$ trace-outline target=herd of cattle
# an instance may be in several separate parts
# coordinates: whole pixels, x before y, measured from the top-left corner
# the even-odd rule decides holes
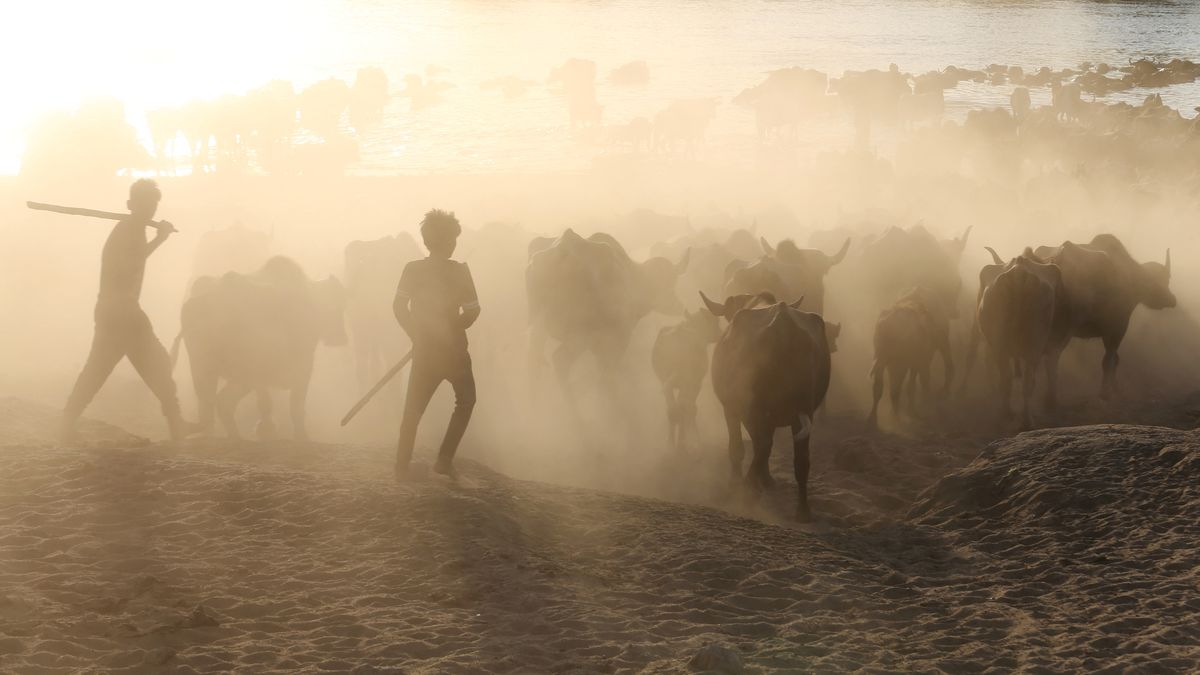
[[[768,462],[776,429],[788,426],[793,436],[798,518],[807,518],[808,449],[814,416],[826,398],[841,324],[826,319],[825,278],[831,269],[851,258],[858,275],[855,293],[875,314],[870,424],[875,426],[885,383],[890,383],[892,414],[912,416],[946,394],[955,378],[950,324],[960,317],[960,262],[971,228],[955,239],[939,240],[920,224],[867,237],[837,230],[814,234],[813,242],[841,242],[834,253],[799,246],[789,239],[774,245],[747,230],[694,232],[673,241],[654,244],[647,259],[636,261],[615,237],[601,232],[585,238],[569,228],[556,238],[534,238],[528,245],[525,271],[530,368],[537,373],[553,340],[552,367],[570,402],[572,369],[581,356],[592,354],[603,380],[615,383],[639,323],[653,311],[683,319],[658,331],[648,359],[665,396],[670,442],[681,450],[697,436],[697,401],[708,378],[725,417],[732,474],[742,476],[744,428],[754,450],[745,481],[756,490],[771,481]],[[238,401],[254,391],[260,406],[260,434],[272,434],[270,389],[289,389],[294,433],[304,436],[304,409],[317,344],[345,344],[348,323],[360,386],[365,389],[402,351],[404,342],[390,314],[391,300],[402,266],[420,254],[410,236],[349,243],[345,250],[345,287],[335,277],[313,282],[290,258],[274,257],[258,270],[197,277],[183,306],[180,341],[187,349],[203,426],[210,429],[216,416],[231,436],[239,435],[234,414]],[[1101,396],[1114,394],[1119,348],[1136,305],[1164,309],[1177,304],[1169,287],[1170,261],[1137,263],[1114,235],[1099,234],[1088,243],[1030,248],[1007,260],[988,247],[994,262],[981,269],[966,358],[968,375],[982,344],[996,386],[998,410],[1006,421],[1012,414],[1010,396],[1014,373],[1022,380],[1019,422],[1024,429],[1032,425],[1030,403],[1038,368],[1046,369],[1046,408],[1056,405],[1058,359],[1071,338],[1100,338],[1104,346]],[[933,358],[940,355],[945,384],[935,393],[930,382]]]

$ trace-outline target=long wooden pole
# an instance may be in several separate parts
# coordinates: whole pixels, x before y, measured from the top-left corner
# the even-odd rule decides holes
[[[34,210],[39,210],[69,215],[92,217],[113,220],[119,220],[129,217],[128,213],[111,212],[85,208],[64,206],[28,201],[26,201],[27,207]],[[166,228],[170,233],[179,231],[168,221],[151,221],[149,225],[158,229]]]
[[[392,379],[411,361],[413,354],[411,350],[384,375],[341,420],[341,426],[346,426],[363,407]]]

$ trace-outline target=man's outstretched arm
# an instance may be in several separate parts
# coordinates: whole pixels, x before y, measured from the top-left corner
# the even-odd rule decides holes
[[[157,231],[156,235],[148,244],[146,255],[148,257],[156,251],[166,240],[175,229],[168,224],[168,227],[160,227]]]

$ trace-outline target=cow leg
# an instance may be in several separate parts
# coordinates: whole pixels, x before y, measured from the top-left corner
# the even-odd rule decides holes
[[[306,426],[306,402],[309,385],[309,377],[305,377],[302,382],[293,387],[290,391],[289,397],[290,415],[293,427],[293,436],[296,440],[307,441],[308,437]]]
[[[586,346],[583,342],[576,340],[568,340],[560,344],[556,349],[553,355],[553,361],[556,377],[569,409],[578,429],[582,430],[582,419],[579,413],[570,378],[572,367],[585,350]]]
[[[669,447],[679,450],[678,429],[679,422],[678,417],[679,412],[677,408],[676,394],[673,385],[668,384],[663,387],[663,393],[665,401],[668,434],[667,441]]]
[[[189,361],[194,390],[197,398],[198,417],[197,424],[199,430],[203,433],[211,432],[213,426],[219,378],[216,371],[216,367],[207,356],[189,346],[188,351]]]
[[[963,375],[959,390],[960,394],[965,395],[967,391],[969,377],[972,371],[977,354],[981,332],[978,323],[978,319],[976,319],[969,329],[968,345],[965,357],[965,363]]]
[[[753,455],[750,465],[746,474],[746,482],[752,491],[758,492],[770,486],[769,463],[774,437],[774,428],[763,420],[754,420],[748,427],[752,445]]]
[[[1032,422],[1030,408],[1030,401],[1034,393],[1036,382],[1036,369],[1038,364],[1036,359],[1025,359],[1024,368],[1022,375],[1022,430],[1028,430],[1032,428]]]
[[[993,353],[996,376],[997,398],[999,418],[1002,423],[1007,421],[1011,416],[1012,411],[1010,405],[1012,377],[1012,362],[997,352]]]
[[[1119,362],[1118,351],[1123,334],[1119,336],[1105,336],[1103,340],[1105,352],[1102,362],[1102,376],[1101,399],[1108,401],[1116,394],[1116,372]]]
[[[949,394],[955,371],[952,355],[949,342],[949,331],[947,330],[938,336],[937,348],[941,353],[945,376],[945,381],[940,394],[940,398],[946,398]]]
[[[1044,362],[1045,373],[1047,380],[1046,386],[1045,405],[1046,410],[1052,413],[1057,410],[1057,373],[1059,359],[1061,355],[1061,350],[1056,350],[1046,354]]]
[[[903,415],[903,411],[901,407],[901,397],[902,389],[907,373],[906,368],[898,365],[894,365],[888,368],[888,375],[890,382],[890,399],[893,415],[898,419]]]
[[[276,427],[273,420],[273,397],[270,391],[265,389],[256,389],[255,392],[259,417],[259,421],[256,428],[256,435],[259,440],[273,440],[276,436]]]
[[[729,407],[724,407],[724,415],[728,437],[728,450],[731,469],[731,482],[740,478],[745,449],[742,434],[742,423],[736,414],[731,411]]]
[[[810,460],[809,445],[811,433],[811,422],[807,426],[801,422],[792,425],[794,473],[798,488],[798,497],[796,517],[798,521],[807,522],[811,519],[811,513],[809,509],[807,484],[810,468]]]
[[[697,386],[679,390],[677,402],[680,410],[680,452],[686,452],[689,441],[698,444],[699,434],[697,419],[698,414],[697,402],[700,387],[698,383]]]
[[[241,436],[237,424],[235,416],[237,407],[240,402],[251,390],[248,386],[240,382],[228,381],[217,396],[216,405],[217,413],[227,434],[231,439],[240,440]]]
[[[884,376],[885,366],[877,365],[872,371],[873,402],[871,411],[867,420],[867,425],[877,430],[878,426],[877,416],[878,412],[878,407],[883,395],[884,385]]]
[[[531,325],[528,348],[527,359],[530,391],[531,395],[536,395],[540,390],[540,383],[544,362],[547,336],[544,330],[536,324]]]
[[[935,399],[930,387],[931,379],[930,364],[927,363],[915,371],[914,377],[918,379],[920,395],[920,407],[923,413],[928,414],[934,405]],[[914,406],[918,400],[914,398]]]

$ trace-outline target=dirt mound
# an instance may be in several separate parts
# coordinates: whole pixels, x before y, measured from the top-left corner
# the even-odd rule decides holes
[[[986,596],[1024,618],[1025,629],[1037,634],[1023,647],[1023,666],[1092,671],[1113,666],[1121,670],[1194,671],[1200,664],[1200,629],[1194,621],[1200,607],[1197,590],[1200,561],[1195,544],[1200,534],[1200,433],[1157,427],[1106,425],[1038,431],[991,444],[970,466],[946,477],[921,496],[909,515],[914,524],[943,532],[953,549],[966,552],[971,561],[969,575],[947,575],[936,584],[941,591],[966,597],[978,596],[980,579],[992,588]],[[961,611],[972,612],[970,602]]]
[[[60,442],[61,409],[15,397],[0,397],[0,447],[10,445],[54,445]],[[134,446],[145,445],[148,441],[141,437],[131,434],[120,428],[106,423],[84,418],[79,421],[77,429],[80,442],[89,445],[113,445]]]
[[[1200,517],[1200,493],[1194,488],[1200,478],[1200,433],[1165,428],[1118,425],[1104,425],[1035,431],[993,443],[969,466],[944,478],[923,494],[910,511],[910,516],[923,524],[967,526],[987,525],[1060,527],[1086,524],[1089,528],[1106,527],[1099,536],[1120,536],[1152,524]]]

